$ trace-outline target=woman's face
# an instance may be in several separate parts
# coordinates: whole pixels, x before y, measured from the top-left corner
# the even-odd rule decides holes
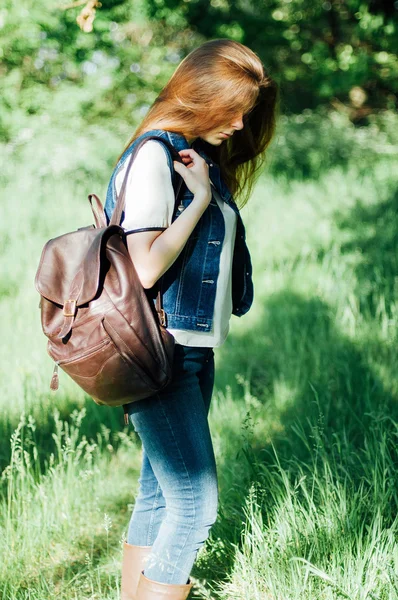
[[[204,140],[210,144],[216,146],[220,145],[223,141],[229,138],[236,130],[240,130],[244,128],[243,117],[243,113],[241,113],[235,117],[228,123],[223,124],[212,131],[200,136]]]

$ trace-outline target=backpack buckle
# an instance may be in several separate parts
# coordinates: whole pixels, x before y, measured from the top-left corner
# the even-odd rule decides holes
[[[76,308],[76,300],[74,299],[69,299],[64,303],[63,310],[63,315],[66,317],[71,317],[75,316]]]
[[[160,323],[162,326],[166,326],[166,314],[163,308],[161,308],[159,314]]]

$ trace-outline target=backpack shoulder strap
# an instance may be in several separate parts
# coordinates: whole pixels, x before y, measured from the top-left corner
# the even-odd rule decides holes
[[[173,145],[163,138],[159,136],[154,135],[152,136],[148,136],[139,141],[132,152],[129,161],[123,181],[109,225],[120,225],[120,221],[125,207],[125,196],[128,177],[133,162],[139,150],[145,142],[151,139],[157,140],[163,143],[171,154],[173,160],[183,163],[183,160]],[[183,180],[184,179],[179,175],[180,180],[175,193],[176,203],[180,191]]]

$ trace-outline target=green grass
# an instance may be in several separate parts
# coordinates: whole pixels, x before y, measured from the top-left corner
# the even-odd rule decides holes
[[[232,318],[229,338],[216,352],[216,385],[209,417],[219,472],[220,500],[219,517],[193,568],[197,597],[244,600],[324,600],[346,598],[354,600],[398,600],[398,434],[397,283],[398,200],[393,167],[398,144],[385,131],[396,122],[389,114],[368,130],[351,128],[339,115],[326,122],[307,116],[302,120],[289,119],[280,129],[273,147],[274,157],[259,182],[252,199],[242,211],[254,264],[255,302],[250,312],[240,319]],[[62,131],[44,131],[32,120],[33,140],[0,150],[7,158],[3,181],[0,305],[3,317],[0,368],[2,386],[0,432],[1,497],[0,508],[0,597],[7,599],[118,599],[121,549],[135,497],[140,464],[140,442],[133,430],[123,427],[122,411],[100,408],[61,372],[58,392],[49,391],[52,368],[40,324],[39,299],[33,283],[42,247],[47,239],[92,222],[86,194],[96,191],[104,200],[107,180],[121,138],[97,127],[77,137],[77,127],[65,133],[55,159],[53,149]]]

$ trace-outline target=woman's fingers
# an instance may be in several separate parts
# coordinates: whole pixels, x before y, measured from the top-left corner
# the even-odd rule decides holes
[[[207,164],[206,161],[193,149],[189,148],[187,149],[183,149],[179,151],[179,153],[181,157],[184,162],[195,163],[201,163]]]
[[[183,169],[187,168],[186,166],[178,161],[173,161],[174,168],[178,173],[182,175],[183,173]]]
[[[178,151],[181,157],[183,162],[173,161],[175,170],[181,175],[190,191],[194,193],[202,191],[210,192],[209,175],[208,166],[206,162],[195,150],[189,148]]]
[[[190,169],[194,167],[201,167],[206,169],[208,166],[206,162],[195,150],[190,148],[186,149],[179,150],[179,154],[182,160],[182,164]],[[178,164],[179,161],[173,161]]]
[[[195,150],[191,148],[186,148],[188,149],[182,149],[179,151],[178,151],[180,155],[186,154],[199,156],[199,155]]]
[[[193,165],[195,161],[195,156],[191,153],[186,151],[189,149],[185,150],[179,151],[180,156],[181,156],[183,163],[187,166],[193,166]]]

